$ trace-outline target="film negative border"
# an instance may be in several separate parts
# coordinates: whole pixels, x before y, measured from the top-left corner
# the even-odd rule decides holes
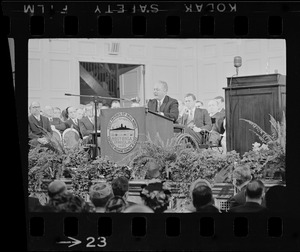
[[[19,140],[22,146],[26,146],[26,139],[20,126],[26,119],[27,89],[26,81],[28,77],[27,69],[28,65],[28,39],[35,38],[230,38],[285,38],[287,47],[287,82],[292,84],[288,87],[289,92],[288,107],[293,107],[294,90],[299,82],[299,45],[300,31],[297,25],[300,19],[300,2],[294,2],[213,2],[135,2],[54,2],[6,2],[2,3],[4,28],[2,34],[14,38],[16,47],[16,85],[15,90],[19,132]],[[103,215],[93,214],[80,215],[76,214],[48,214],[26,213],[27,249],[32,250],[141,250],[224,250],[248,248],[252,250],[299,250],[299,194],[298,171],[291,170],[287,175],[288,201],[293,203],[284,213],[258,216],[248,215],[217,215],[175,214],[152,215],[142,214],[115,215],[107,214]],[[286,148],[289,155],[287,162],[289,167],[296,167],[297,156],[291,144]],[[26,164],[26,148],[21,148],[21,158],[17,165]],[[290,123],[289,131],[297,132],[296,126]],[[292,110],[287,112],[287,118],[294,118]],[[23,167],[23,178],[27,177],[26,168]],[[27,188],[23,187],[23,194],[26,195]],[[202,226],[210,227],[214,228],[203,229]],[[109,27],[102,29],[102,24]],[[22,193],[16,192],[22,197]]]
[[[74,248],[76,250],[81,250],[101,249],[110,251],[113,250],[134,250],[138,249],[147,250],[214,250],[247,249],[264,251],[265,250],[279,251],[293,248],[293,238],[296,242],[296,237],[290,237],[289,242],[284,242],[287,238],[284,230],[287,226],[293,224],[286,222],[282,223],[281,218],[262,215],[257,216],[253,215],[210,215],[193,213],[188,215],[168,214],[159,215],[143,214],[129,214],[129,216],[105,214],[107,215],[95,214],[90,214],[83,218],[78,215],[56,215],[31,217],[30,221],[31,225],[35,225],[36,230],[30,229],[30,245],[36,250],[42,250],[46,248],[51,248],[55,250]]]
[[[7,35],[15,37],[22,36],[37,38],[41,36],[48,37],[83,37],[94,38],[105,37],[134,38],[167,37],[171,38],[178,37],[184,38],[189,37],[197,38],[214,37],[222,38],[243,36],[248,37],[283,37],[285,33],[282,20],[289,14],[289,5],[285,2],[279,2],[273,3],[271,8],[266,2],[258,2],[254,5],[237,2],[184,2],[174,1],[170,7],[170,2],[165,1],[159,2],[112,2],[106,1],[85,3],[81,2],[42,2],[3,2],[5,19],[5,31]],[[15,26],[20,27],[18,18],[22,18],[23,31],[22,35],[16,32]],[[290,8],[296,11],[297,7],[295,2],[295,8]],[[11,15],[5,15],[9,11]],[[14,14],[14,18],[9,17]]]

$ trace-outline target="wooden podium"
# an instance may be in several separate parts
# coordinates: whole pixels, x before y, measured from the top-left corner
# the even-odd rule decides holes
[[[107,109],[101,110],[100,123],[101,121],[101,156],[105,156],[112,160],[121,164],[123,159],[138,148],[142,142],[146,141],[148,134],[152,140],[154,140],[158,133],[164,144],[174,136],[173,129],[173,123],[172,119],[166,117],[153,112],[149,111],[144,107],[134,107],[132,108],[125,108]]]
[[[282,111],[286,109],[286,76],[278,74],[270,74],[268,75],[245,76],[231,77],[227,77],[227,87],[225,87],[225,102],[226,124],[226,135],[227,149],[228,151],[235,150],[242,155],[243,153],[252,149],[252,144],[255,142],[260,142],[257,136],[248,129],[254,129],[247,122],[240,120],[241,118],[253,121],[269,134],[271,133],[270,116],[271,115],[277,120],[281,120],[282,115]]]

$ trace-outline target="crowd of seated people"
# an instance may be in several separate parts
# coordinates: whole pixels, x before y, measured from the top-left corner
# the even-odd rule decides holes
[[[48,185],[48,202],[44,205],[40,204],[36,198],[32,197],[28,197],[28,203],[29,211],[52,212],[84,212],[107,213],[128,213],[133,212],[156,213],[164,213],[177,212],[171,208],[171,190],[167,182],[158,179],[160,174],[158,166],[149,166],[147,173],[148,183],[141,186],[140,199],[130,198],[129,193],[129,182],[127,178],[122,176],[116,178],[110,182],[98,182],[90,186],[86,201],[68,190],[66,184],[60,180],[55,180]],[[210,182],[207,180],[199,178],[190,184],[189,191],[190,204],[186,205],[180,212],[189,213],[195,212],[200,213],[252,213],[257,212],[264,213],[284,211],[286,196],[286,187],[282,185],[274,185],[267,190],[262,181],[254,178],[251,174],[249,167],[242,165],[238,165],[233,172],[233,185],[237,190],[234,195],[229,199],[230,205],[229,209],[220,209],[216,204],[216,200],[213,195],[213,188]]]
[[[47,140],[46,135],[52,135],[54,131],[58,132],[62,138],[64,130],[71,128],[75,130],[83,141],[83,142],[88,144],[92,142],[92,138],[91,133],[95,133],[95,106],[93,102],[83,105],[82,104],[77,107],[69,106],[63,109],[47,105],[42,108],[39,102],[34,101],[29,105],[28,128],[28,136],[31,146],[35,146],[38,144],[47,144]],[[97,130],[100,131],[100,110],[108,108],[120,108],[121,106],[120,101],[114,99],[111,104],[107,101],[102,101],[98,103],[97,112]],[[139,101],[135,101],[130,105],[134,107],[140,106]]]

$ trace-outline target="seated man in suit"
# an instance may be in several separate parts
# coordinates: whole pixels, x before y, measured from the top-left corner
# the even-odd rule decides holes
[[[175,122],[177,120],[179,113],[178,106],[178,102],[177,100],[172,98],[167,95],[168,89],[168,84],[164,81],[158,81],[154,86],[154,99],[150,99],[148,103],[148,107],[149,111],[153,111],[170,118]]]
[[[220,96],[218,96],[213,99],[216,100],[217,100],[218,104],[218,111],[225,114],[225,102],[224,97]]]
[[[94,116],[95,110],[92,104],[87,104],[85,108],[85,116],[80,120],[79,121],[79,126],[80,132],[83,138],[85,138],[87,135],[88,139],[87,142],[90,143],[92,142],[92,136],[91,134],[95,132],[95,130],[94,126],[95,120]],[[97,120],[97,130],[99,130],[101,129],[100,122],[100,118],[98,115]],[[98,144],[99,142],[99,137],[98,139]],[[100,146],[99,143],[98,146]]]
[[[225,118],[225,111],[223,110],[218,111],[220,110],[217,100],[213,99],[208,102],[208,108],[210,112],[209,114],[211,118],[212,124],[212,128],[209,139],[209,143],[213,145],[217,145],[217,146],[221,144],[222,135],[225,131],[223,124],[223,122]]]
[[[82,138],[81,131],[80,133],[79,120],[77,118],[77,110],[76,108],[71,106],[71,107],[68,108],[69,119],[65,121],[66,128],[72,128],[78,131],[79,135],[80,135],[80,138]]]
[[[52,130],[50,124],[49,119],[41,114],[40,108],[40,104],[37,102],[32,102],[30,105],[30,113],[31,113],[28,118],[28,136],[32,145],[37,145],[38,143],[45,144],[48,142],[45,136],[48,133],[52,134]]]
[[[59,117],[56,116],[58,115],[54,115],[54,109],[50,106],[45,106],[43,111],[43,115],[47,117],[48,117],[49,120],[51,125],[51,128],[54,129],[54,128],[58,130],[62,133],[66,128],[66,126]]]
[[[263,206],[262,205],[262,201],[264,197],[265,193],[265,187],[263,183],[259,180],[252,180],[246,187],[245,193],[246,203],[240,206],[234,207],[229,210],[230,213],[236,213],[257,212],[265,212],[268,210]]]
[[[185,95],[185,105],[187,109],[186,110],[183,114],[180,120],[181,124],[185,125],[184,132],[189,134],[193,136],[197,141],[200,145],[204,143],[203,135],[205,131],[210,131],[212,126],[211,118],[210,118],[207,110],[205,109],[197,108],[195,107],[196,99],[195,95],[191,93],[189,93]]]

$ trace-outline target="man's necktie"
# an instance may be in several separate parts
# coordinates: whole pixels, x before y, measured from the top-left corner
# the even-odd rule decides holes
[[[157,112],[161,111],[160,110],[161,102],[160,100],[157,100]]]

